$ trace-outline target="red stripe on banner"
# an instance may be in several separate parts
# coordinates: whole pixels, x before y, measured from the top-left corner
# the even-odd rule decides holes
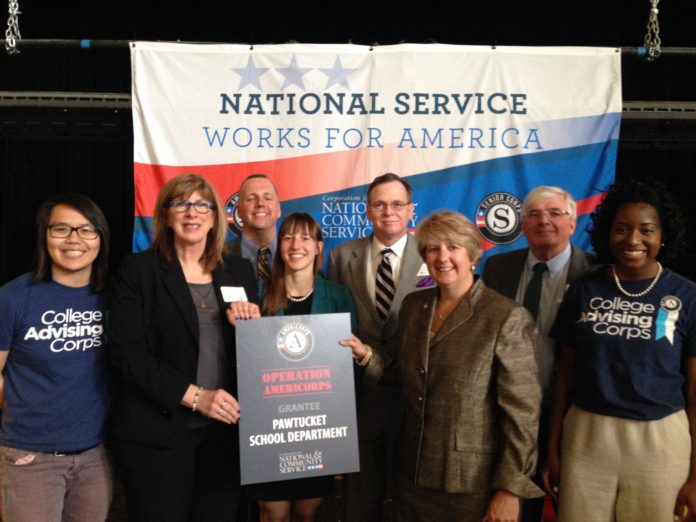
[[[337,191],[370,183],[372,179],[369,174],[374,172],[376,164],[383,164],[384,149],[379,150],[362,148],[355,150],[246,163],[214,165],[174,166],[134,163],[134,180],[136,191],[135,215],[152,215],[154,202],[160,187],[170,179],[182,173],[197,173],[207,178],[213,185],[223,200],[237,191],[242,181],[249,175],[262,172],[272,180],[283,200],[289,200]]]
[[[593,212],[595,209],[601,202],[605,194],[606,193],[602,193],[577,201],[577,215],[579,216],[587,214]]]
[[[576,201],[577,211],[577,216],[581,216],[593,212],[597,206],[601,203],[604,193],[595,195]],[[482,249],[484,252],[499,245],[482,238]]]

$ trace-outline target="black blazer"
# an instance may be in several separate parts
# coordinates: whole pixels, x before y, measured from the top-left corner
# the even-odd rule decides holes
[[[199,330],[197,313],[181,267],[177,260],[170,263],[163,260],[154,252],[148,251],[126,257],[122,263],[113,290],[108,316],[108,327],[110,360],[121,382],[121,389],[115,406],[113,429],[115,436],[120,439],[164,448],[175,447],[183,443],[190,421],[195,414],[180,404],[188,386],[196,381],[199,350]],[[223,333],[232,367],[236,366],[234,330],[226,320],[224,312],[226,306],[219,291],[221,286],[243,286],[250,300],[258,301],[252,268],[248,261],[240,258],[227,257],[224,263],[212,271],[215,292],[223,319]],[[229,391],[236,395],[236,375],[234,389]]]
[[[491,256],[487,261],[483,270],[482,278],[487,287],[495,290],[505,296],[515,300],[519,283],[527,257],[529,249],[525,248]],[[596,266],[594,255],[590,253],[582,251],[571,244],[571,255],[566,284],[567,286],[576,279]]]

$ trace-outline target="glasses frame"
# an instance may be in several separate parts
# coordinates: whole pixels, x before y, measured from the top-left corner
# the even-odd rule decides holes
[[[565,216],[569,216],[571,214],[566,210],[557,209],[545,210],[536,209],[525,213],[525,219],[538,220],[542,218],[543,216],[547,216],[549,220],[555,220],[560,219]]]
[[[50,237],[56,239],[68,239],[74,231],[80,239],[87,240],[96,240],[99,236],[99,230],[92,225],[82,225],[75,227],[62,223],[57,223],[46,226]],[[57,235],[55,230],[58,227],[70,230],[66,235]],[[89,233],[86,236],[85,233]]]
[[[180,213],[185,213],[192,207],[200,214],[206,214],[217,209],[214,203],[204,200],[194,201],[196,202],[181,200],[172,200],[167,204],[167,208],[171,209],[175,212]]]
[[[377,212],[385,212],[388,208],[396,212],[404,210],[408,205],[412,204],[412,201],[404,202],[397,200],[389,202],[378,202],[373,204],[371,203],[369,204],[370,208]]]

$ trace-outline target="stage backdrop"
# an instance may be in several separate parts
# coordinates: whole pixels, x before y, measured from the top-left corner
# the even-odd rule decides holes
[[[570,191],[579,203],[579,220],[574,242],[585,249],[590,246],[585,230],[589,214],[614,176],[621,107],[620,53],[617,49],[456,46],[431,44],[372,47],[348,45],[206,45],[200,44],[132,43],[135,204],[134,251],[149,246],[154,201],[161,184],[179,173],[197,172],[210,179],[226,206],[231,233],[238,234],[242,225],[235,213],[237,189],[244,178],[253,173],[266,173],[277,186],[284,214],[299,210],[311,212],[321,224],[328,249],[343,241],[371,234],[371,227],[365,216],[365,189],[374,177],[390,171],[406,177],[414,188],[415,215],[411,227],[432,211],[447,208],[459,210],[475,221],[485,241],[486,254],[524,246],[518,215],[521,200],[530,189],[541,184],[559,185]]]

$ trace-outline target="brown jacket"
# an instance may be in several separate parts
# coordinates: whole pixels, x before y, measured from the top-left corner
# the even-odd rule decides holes
[[[541,394],[536,362],[537,336],[534,322],[526,310],[507,298],[488,288],[478,279],[468,294],[452,313],[434,337],[429,333],[439,293],[437,288],[411,294],[403,302],[400,319],[402,340],[398,354],[398,363],[405,404],[405,415],[398,458],[401,474],[412,479],[417,485],[449,492],[468,493],[505,489],[521,497],[536,497],[544,494],[530,478],[535,473],[537,456],[536,440]]]

